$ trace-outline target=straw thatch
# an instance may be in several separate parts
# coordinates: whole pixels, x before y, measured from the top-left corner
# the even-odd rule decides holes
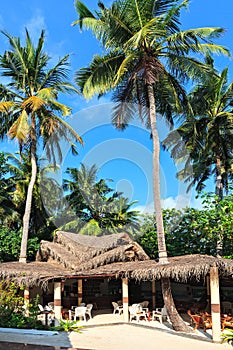
[[[16,262],[0,264],[0,279],[9,280],[14,280],[16,283],[31,286],[40,284],[45,285],[50,280],[55,279],[104,277],[128,278],[140,281],[145,280],[158,280],[162,277],[168,277],[176,281],[183,282],[193,279],[198,281],[205,277],[209,272],[211,266],[217,266],[221,277],[233,278],[233,260],[220,258],[204,255],[188,255],[169,258],[167,264],[163,264],[150,259],[141,247],[131,239],[129,235],[125,233],[115,234],[108,236],[99,237],[87,236],[59,231],[57,233],[53,242],[42,241],[40,249],[37,255],[36,261],[31,263],[22,263]]]
[[[90,270],[86,272],[86,277],[91,276],[97,276],[106,275],[118,277],[125,277],[141,281],[151,280],[158,280],[163,277],[167,277],[179,282],[186,282],[189,280],[193,279],[198,281],[204,277],[209,273],[211,267],[217,266],[221,277],[233,278],[233,260],[220,258],[205,255],[195,254],[168,258],[168,264],[163,264],[155,261],[155,260],[119,263],[115,263]],[[80,275],[84,275],[83,271]]]
[[[36,285],[41,285],[45,287],[47,286],[47,282],[55,278],[61,279],[68,275],[69,271],[62,268],[57,264],[38,262],[23,263],[17,262],[9,262],[5,263],[0,263],[0,279],[6,281],[6,282],[13,281],[18,285],[26,285],[29,287]]]
[[[149,258],[142,248],[125,233],[114,234],[107,236],[99,237],[80,235],[73,233],[58,231],[53,242],[42,241],[41,246],[36,259],[38,261],[54,261],[60,264],[65,268],[80,271],[89,270],[100,266],[117,262],[149,260]]]

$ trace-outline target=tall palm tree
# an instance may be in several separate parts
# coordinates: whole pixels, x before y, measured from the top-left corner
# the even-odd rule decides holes
[[[191,114],[187,118],[176,130],[172,131],[164,141],[165,147],[170,148],[172,157],[178,161],[184,160],[182,143],[188,151],[189,157],[186,161],[183,169],[178,173],[178,177],[183,180],[189,182],[189,188],[196,184],[196,190],[200,191],[204,188],[206,180],[213,176],[215,177],[215,193],[221,201],[225,190],[228,194],[228,183],[233,174],[233,82],[228,83],[228,68],[223,69],[221,73],[215,72],[213,59],[208,54],[206,61],[210,68],[210,73],[206,79],[195,87],[188,96],[191,107]]]
[[[56,152],[61,157],[62,155],[59,146],[59,140],[63,137],[71,144],[72,150],[75,154],[76,152],[74,141],[82,142],[79,136],[65,121],[63,117],[69,115],[71,111],[69,107],[57,101],[59,93],[78,92],[68,81],[68,55],[59,60],[55,66],[49,69],[48,67],[49,59],[48,55],[43,51],[44,39],[44,31],[42,30],[36,48],[34,46],[27,30],[25,47],[21,45],[20,38],[16,38],[5,32],[1,32],[9,39],[10,50],[6,50],[0,57],[0,64],[1,74],[9,79],[9,83],[0,86],[0,135],[3,139],[7,134],[12,139],[17,139],[20,149],[26,148],[30,148],[31,166],[31,176],[27,191],[27,196],[23,220],[23,231],[20,256],[20,262],[26,262],[27,252],[27,245],[32,199],[33,189],[36,179],[37,172],[36,153],[38,142],[42,137],[44,144],[49,140],[49,147],[47,147],[48,156],[55,158]],[[57,151],[54,150],[57,145]]]
[[[161,114],[171,121],[173,112],[179,112],[187,103],[184,89],[181,84],[190,78],[203,76],[204,65],[188,55],[191,53],[202,53],[208,50],[216,52],[227,53],[225,49],[212,43],[211,40],[224,32],[222,28],[202,28],[180,31],[180,25],[179,18],[181,9],[187,6],[188,0],[181,2],[177,0],[115,0],[109,8],[105,7],[102,1],[98,2],[99,10],[93,14],[82,2],[76,0],[76,9],[80,18],[74,24],[90,29],[101,43],[107,52],[101,56],[95,56],[89,66],[80,70],[76,76],[76,80],[86,98],[90,98],[95,94],[101,95],[113,89],[113,100],[117,103],[113,115],[113,121],[117,127],[122,128],[126,127],[130,119],[135,117],[137,107],[139,112],[139,116],[151,130],[153,143],[153,167],[154,201],[158,239],[159,260],[163,263],[167,263],[167,254],[165,242],[160,196],[159,162],[160,146],[157,128],[157,112]],[[176,310],[170,290],[170,281],[163,279],[162,285],[164,300],[174,328],[178,330],[184,330],[189,331]]]

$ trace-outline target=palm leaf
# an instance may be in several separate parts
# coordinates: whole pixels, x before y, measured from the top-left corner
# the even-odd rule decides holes
[[[15,103],[11,101],[0,101],[0,113],[9,113],[12,108],[13,106],[14,108]]]
[[[26,142],[29,135],[30,129],[28,122],[28,115],[24,109],[19,117],[10,128],[8,132],[9,135],[11,139],[15,138],[20,142]]]
[[[25,99],[22,104],[22,108],[26,110],[29,110],[31,113],[36,112],[41,109],[45,104],[46,106],[46,101],[41,98],[37,96],[30,96],[30,97]]]

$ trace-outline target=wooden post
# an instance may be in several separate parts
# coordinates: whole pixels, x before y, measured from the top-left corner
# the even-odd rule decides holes
[[[129,317],[128,304],[129,300],[128,295],[128,279],[126,278],[122,278],[122,291],[123,307],[123,316],[124,322],[129,322]]]
[[[83,288],[82,279],[78,279],[78,307],[82,301],[82,292]]]
[[[156,305],[156,283],[154,279],[152,282],[152,309],[155,309]]]
[[[207,297],[207,304],[205,310],[206,311],[209,313],[211,312],[211,306],[210,308],[211,303],[210,294],[210,277],[208,274],[206,277],[206,281]]]
[[[221,341],[221,328],[220,307],[220,302],[219,285],[218,268],[216,267],[210,267],[210,284],[211,304],[212,325],[212,336],[213,342],[218,343],[222,342]]]
[[[61,313],[61,282],[54,282],[54,306],[55,322],[55,326],[56,326],[60,325]]]
[[[25,316],[27,316],[28,318],[29,314],[29,300],[30,294],[29,289],[27,286],[24,290],[24,300]]]

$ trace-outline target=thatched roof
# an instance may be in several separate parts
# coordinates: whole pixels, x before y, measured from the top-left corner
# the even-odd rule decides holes
[[[219,275],[222,277],[233,278],[233,260],[213,257],[213,256],[195,254],[191,255],[187,255],[168,258],[168,264],[163,264],[154,260],[122,263],[121,262],[103,266],[84,272],[80,273],[80,276],[95,276],[108,275],[118,277],[125,277],[138,280],[158,280],[162,277],[168,277],[176,281],[186,282],[191,279],[199,280],[206,276],[209,272],[211,267],[217,266],[219,270]]]
[[[0,264],[0,278],[5,280],[9,279],[14,281],[19,284],[24,284],[31,286],[46,283],[50,280],[55,279],[104,277],[106,276],[119,278],[124,277],[139,280],[158,280],[162,277],[168,277],[176,281],[180,281],[185,282],[191,279],[200,280],[208,274],[211,266],[217,266],[221,277],[233,278],[233,260],[220,258],[204,255],[187,255],[169,258],[167,264],[163,264],[154,260],[150,260],[144,251],[137,243],[132,240],[128,234],[123,233],[100,237],[87,236],[64,232],[59,231],[56,235],[54,242],[42,241],[40,249],[35,262],[27,263],[22,263],[16,262]]]
[[[59,231],[57,232],[53,242],[42,241],[41,246],[36,259],[38,261],[47,261],[49,262],[54,261],[59,264],[64,268],[71,270],[81,271],[88,270],[116,262],[149,260],[149,258],[140,245],[133,241],[128,234],[124,233],[114,234],[107,236],[97,237]]]
[[[45,285],[46,287],[48,281],[53,279],[58,277],[58,279],[63,278],[69,274],[69,271],[62,268],[59,265],[51,263],[37,262],[24,263],[16,262],[9,262],[5,263],[0,263],[0,279],[6,281],[13,281],[19,285],[26,285],[30,287],[36,285]]]
[[[114,234],[108,236],[96,237],[60,231],[55,234],[54,242],[42,241],[35,262],[25,264],[16,262],[0,264],[0,279],[9,280],[13,280],[18,284],[26,284],[29,286],[47,283],[48,280],[55,279],[70,278],[82,273],[82,271],[89,271],[96,268],[118,262],[133,262],[149,260],[149,258],[140,245],[133,241],[128,234],[124,233]]]

